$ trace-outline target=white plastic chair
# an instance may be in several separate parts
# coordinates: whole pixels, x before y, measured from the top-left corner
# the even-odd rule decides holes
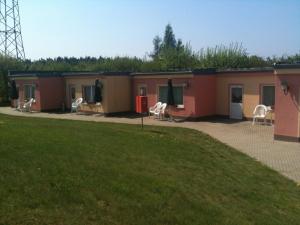
[[[17,103],[16,110],[18,111],[22,111],[21,103],[19,99],[17,99],[16,102]]]
[[[160,104],[162,105],[156,109],[154,113],[154,116],[159,119],[163,119],[165,114],[165,110],[167,106],[167,105],[166,103],[162,103],[164,104]]]
[[[74,112],[78,112],[78,109],[83,101],[83,98],[77,98],[72,104],[71,109],[71,113]]]
[[[257,105],[254,110],[253,113],[253,120],[252,125],[254,125],[259,119],[263,119],[264,120],[264,124],[266,124],[266,117],[268,112],[268,108],[264,105]]]
[[[24,112],[31,112],[32,102],[33,104],[35,100],[32,98],[27,102],[25,103],[24,104],[21,111]]]
[[[161,102],[157,102],[155,105],[149,108],[149,117],[152,115],[150,114],[154,114],[157,108],[161,107],[162,103]]]

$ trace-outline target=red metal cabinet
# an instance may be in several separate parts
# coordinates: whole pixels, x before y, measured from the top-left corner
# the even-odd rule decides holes
[[[148,104],[147,97],[145,96],[136,96],[136,112],[139,113],[147,113],[148,111]]]

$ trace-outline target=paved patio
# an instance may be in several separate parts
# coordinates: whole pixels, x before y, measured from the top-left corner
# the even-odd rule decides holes
[[[182,122],[180,123],[155,120],[147,117],[143,120],[145,125],[167,126],[174,127],[183,127],[198,130],[208,134],[224,143],[225,143],[250,156],[270,167],[298,183],[300,183],[300,144],[273,140],[273,126],[268,126],[258,125],[252,126],[250,122],[247,121],[235,122],[228,120],[207,121],[195,122]],[[66,113],[65,114],[49,113],[25,113],[19,112],[9,107],[0,107],[0,113],[17,116],[48,118],[63,119],[89,121],[135,124],[140,124],[141,120],[140,118],[112,117],[105,117],[97,115],[82,115]]]

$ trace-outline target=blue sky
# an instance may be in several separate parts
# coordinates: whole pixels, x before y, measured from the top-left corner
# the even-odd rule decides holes
[[[190,42],[194,50],[199,50],[208,46],[212,47],[218,44],[228,44],[232,42],[241,42],[250,54],[255,54],[266,56],[300,53],[300,0],[203,0],[19,0],[22,28],[26,57],[33,59],[62,56],[134,56],[143,57],[152,50],[152,40],[155,35],[162,36],[166,23],[171,23],[177,38],[181,38],[185,42]]]

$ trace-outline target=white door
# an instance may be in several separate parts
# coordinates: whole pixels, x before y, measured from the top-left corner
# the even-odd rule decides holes
[[[243,86],[233,85],[230,87],[230,118],[233,119],[243,119]]]

